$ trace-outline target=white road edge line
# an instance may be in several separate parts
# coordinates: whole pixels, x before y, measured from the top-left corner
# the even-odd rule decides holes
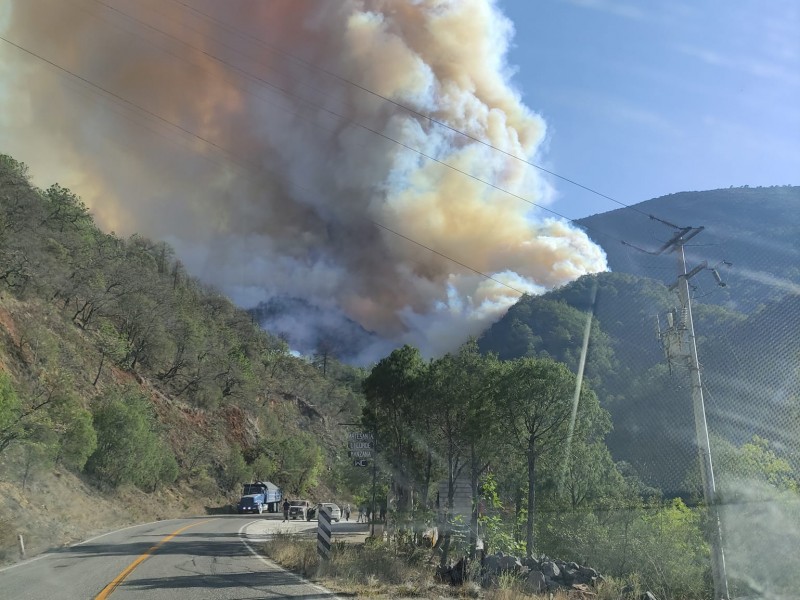
[[[96,540],[109,535],[135,528],[140,527],[173,521],[189,520],[201,517],[189,517],[185,518],[166,519],[127,526],[122,528],[104,533],[76,543],[65,546],[65,548],[73,548]],[[24,566],[42,559],[60,555],[61,549],[54,551],[47,551],[35,557],[1,568],[0,573],[19,567]]]
[[[242,531],[250,526],[261,521],[255,520],[241,526],[238,532],[240,540],[254,557],[258,559],[268,566],[273,567],[277,567],[290,575],[302,583],[310,586],[321,593],[328,595],[331,600],[344,600],[331,591],[300,576],[282,567],[278,564],[268,559],[256,551],[246,540],[247,533]]]

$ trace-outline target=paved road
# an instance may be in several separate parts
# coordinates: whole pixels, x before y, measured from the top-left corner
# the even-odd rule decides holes
[[[0,571],[0,598],[28,600],[105,600],[159,599],[194,600],[209,599],[230,600],[288,598],[299,600],[335,600],[336,596],[320,587],[306,582],[256,554],[255,549],[264,536],[276,530],[311,533],[317,522],[306,523],[298,521],[283,523],[273,515],[265,516],[222,516],[171,520],[136,526],[94,538],[68,548],[50,553]]]

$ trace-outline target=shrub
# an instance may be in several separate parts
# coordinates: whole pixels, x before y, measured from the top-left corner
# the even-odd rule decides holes
[[[161,483],[174,481],[178,473],[178,467],[173,453],[154,429],[154,420],[149,402],[137,392],[129,390],[122,393],[115,391],[102,399],[94,411],[93,419],[98,441],[97,448],[87,460],[85,470],[114,487],[129,482],[145,490],[153,490]]]

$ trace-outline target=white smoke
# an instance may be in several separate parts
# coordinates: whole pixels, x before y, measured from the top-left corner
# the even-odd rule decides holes
[[[5,37],[114,94],[113,98],[14,48],[2,48],[0,90],[14,89],[13,98],[0,95],[5,105],[0,149],[30,163],[34,172],[58,179],[84,197],[103,227],[122,233],[140,232],[170,241],[192,272],[222,288],[245,306],[276,296],[294,296],[337,310],[392,343],[412,342],[430,354],[448,350],[484,327],[518,298],[519,292],[488,280],[377,225],[382,225],[524,292],[536,293],[606,267],[604,254],[584,233],[561,222],[543,218],[533,206],[484,182],[540,204],[550,202],[553,191],[534,168],[307,65],[311,63],[516,156],[535,160],[545,136],[545,122],[525,106],[511,83],[506,54],[514,29],[492,0],[292,0],[216,2],[193,0],[188,7],[173,0],[13,0]]]

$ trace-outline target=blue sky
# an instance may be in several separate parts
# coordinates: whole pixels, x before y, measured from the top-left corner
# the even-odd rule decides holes
[[[800,4],[793,0],[668,2],[663,0],[625,3],[611,0],[499,0],[499,5],[514,23],[516,34],[508,62],[517,69],[514,79],[528,106],[545,117],[549,127],[548,144],[539,160],[549,168],[628,204],[674,192],[736,186],[800,184]],[[578,217],[619,207],[613,203],[556,180],[559,197],[554,207],[569,217]]]

